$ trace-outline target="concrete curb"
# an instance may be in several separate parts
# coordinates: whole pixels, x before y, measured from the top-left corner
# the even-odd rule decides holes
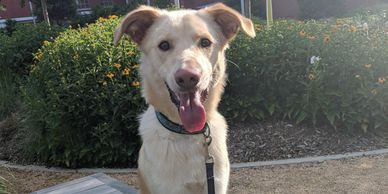
[[[265,161],[231,164],[231,169],[252,168],[267,166],[290,165],[294,164],[311,163],[327,161],[332,160],[337,160],[368,156],[384,155],[388,155],[388,149],[380,149],[378,150],[367,151],[361,152],[355,152],[343,154],[329,155],[324,156],[310,157],[290,159],[281,160]],[[133,173],[137,172],[137,169],[127,168],[119,169],[97,168],[68,169],[60,168],[54,168],[56,167],[48,168],[43,166],[29,165],[23,165],[13,164],[7,161],[0,160],[0,167],[3,167],[11,169],[30,171],[52,172],[83,173],[91,174],[98,173],[111,173],[120,174],[129,173]]]
[[[116,169],[104,168],[89,168],[73,169],[69,169],[54,167],[49,167],[33,165],[20,165],[11,163],[7,161],[1,160],[0,161],[0,167],[1,167],[18,170],[29,171],[53,172],[76,173],[84,173],[88,174],[103,173],[111,173],[120,174],[129,173],[133,173],[137,172],[137,169],[129,168]]]
[[[327,161],[332,160],[337,160],[346,159],[365,156],[388,155],[388,149],[380,149],[378,150],[367,151],[359,152],[355,152],[343,154],[329,155],[323,156],[309,157],[301,158],[289,159],[281,160],[265,161],[253,162],[243,163],[239,163],[231,164],[231,167],[236,169],[243,168],[250,168],[266,166],[287,165],[306,163],[311,163]]]

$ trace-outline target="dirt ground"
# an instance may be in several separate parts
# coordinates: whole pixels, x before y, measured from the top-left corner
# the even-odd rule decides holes
[[[300,194],[309,193],[350,193],[354,194],[375,193],[385,193],[388,189],[388,155],[380,156],[359,158],[336,161],[330,161],[319,163],[296,165],[287,165],[267,167],[262,167],[250,169],[236,169],[232,170],[230,181],[229,193],[233,194],[286,193],[296,193]],[[22,171],[7,169],[0,167],[0,175],[7,179],[11,188],[11,193],[23,194],[68,181],[87,175],[78,173],[63,173]],[[130,173],[126,174],[108,174],[121,181],[132,185],[136,185],[136,173]]]
[[[372,150],[386,148],[388,147],[388,133],[383,131],[372,133],[362,133],[356,130],[352,131],[336,130],[326,126],[316,127],[301,125],[296,125],[282,121],[276,122],[241,123],[230,124],[229,130],[228,149],[230,160],[235,163],[240,162],[250,162],[268,160],[274,160],[296,158],[346,153]]]

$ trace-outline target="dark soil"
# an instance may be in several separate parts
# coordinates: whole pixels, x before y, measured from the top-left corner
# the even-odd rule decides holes
[[[23,119],[17,114],[12,114],[0,122],[0,160],[5,160],[21,164],[29,164],[33,163],[32,157],[24,157],[27,155],[23,150],[23,146],[24,140],[23,135],[25,135],[24,130],[20,129],[23,128],[21,124]]]
[[[296,125],[285,122],[268,122],[256,124],[238,123],[229,124],[229,135],[228,140],[229,156],[232,163],[285,159],[313,156],[363,151],[385,148],[388,148],[388,133],[383,134],[367,133],[347,133],[336,131],[329,127],[324,127],[318,128]],[[13,114],[6,119],[0,122],[0,160],[6,160],[20,164],[38,164],[34,158],[23,151],[24,140],[23,136],[29,133],[27,129],[21,129],[21,124],[23,120],[19,115]]]
[[[251,124],[242,123],[234,124],[229,124],[229,135],[228,140],[229,152],[229,156],[232,163],[241,162],[247,162],[284,159],[334,154],[339,154],[351,152],[367,151],[377,149],[388,148],[388,137],[387,133],[364,133],[337,131],[329,127],[316,128],[312,127],[300,126],[284,122],[272,122],[274,123]]]

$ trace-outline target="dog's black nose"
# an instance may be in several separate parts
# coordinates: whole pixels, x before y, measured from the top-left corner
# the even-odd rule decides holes
[[[177,70],[175,74],[175,80],[178,85],[183,89],[188,90],[194,89],[197,85],[199,81],[200,77],[200,74],[193,69],[183,68],[181,68]]]

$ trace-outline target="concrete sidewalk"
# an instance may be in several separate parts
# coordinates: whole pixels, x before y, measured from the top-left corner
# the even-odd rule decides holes
[[[340,160],[328,161],[317,163],[310,163],[287,165],[264,166],[255,168],[251,168],[233,169],[231,173],[229,194],[259,194],[282,193],[286,194],[323,193],[349,193],[353,194],[376,193],[388,193],[388,155],[380,155],[371,157],[362,157]],[[11,192],[19,194],[27,193],[58,184],[89,175],[91,173],[69,172],[48,172],[11,169],[0,167],[0,175],[6,178],[11,184]],[[129,172],[127,173],[108,173],[108,175],[130,185],[136,185],[136,172]]]
[[[316,163],[291,165],[285,165],[270,167],[263,167],[252,169],[246,169],[234,170],[231,176],[230,193],[237,194],[257,194],[261,193],[265,194],[274,193],[295,194],[314,193],[325,194],[329,193],[370,194],[388,193],[388,155],[380,155],[382,156],[365,157]]]

